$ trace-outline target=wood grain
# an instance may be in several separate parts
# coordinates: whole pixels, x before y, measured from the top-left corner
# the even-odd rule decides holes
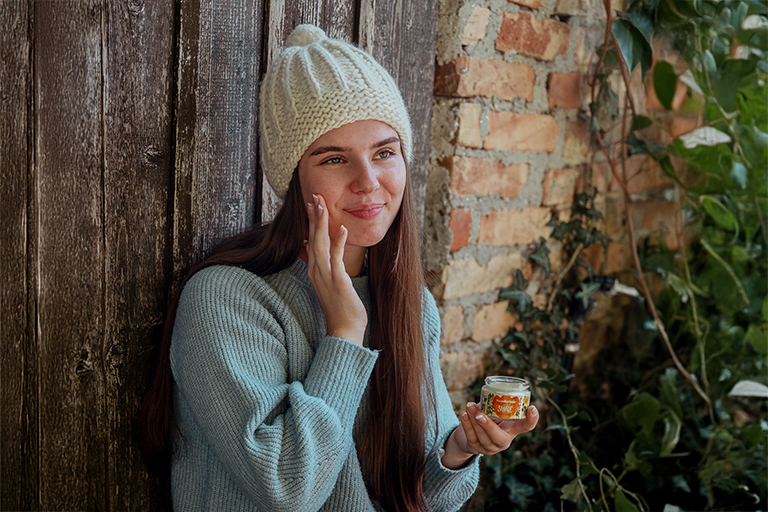
[[[194,261],[198,261],[213,247],[224,238],[255,222],[257,180],[256,161],[256,118],[262,35],[262,3],[245,0],[230,0],[217,2],[185,2],[181,4],[179,74],[179,92],[176,133],[176,159],[174,239],[174,275],[178,278]]]
[[[430,142],[432,102],[438,7],[438,1],[417,2],[406,0],[362,0],[365,8],[362,13],[358,33],[365,38],[365,43],[373,45],[368,51],[391,73],[401,90],[411,118],[414,136],[413,163],[410,168],[418,217],[423,224]]]
[[[35,2],[36,166],[36,192],[38,200],[38,255],[37,341],[39,348],[39,434],[40,452],[39,507],[43,510],[107,510],[106,457],[107,425],[105,414],[104,351],[104,211],[102,121],[102,49],[101,44],[102,10],[99,2],[91,1]]]
[[[0,336],[0,402],[2,409],[0,416],[0,480],[2,487],[0,510],[31,510],[37,508],[38,464],[37,415],[37,357],[35,331],[35,276],[30,271],[34,269],[35,227],[29,224],[34,221],[34,196],[31,185],[33,181],[30,113],[32,95],[30,13],[26,2],[0,2],[0,71],[0,82],[4,91],[0,94],[0,212]]]
[[[172,113],[174,49],[174,4],[172,0],[155,0],[150,2],[132,1],[109,2],[105,4],[103,31],[104,85],[104,189],[105,321],[104,354],[107,427],[107,477],[109,510],[151,510],[165,497],[158,481],[147,474],[136,443],[135,424],[141,399],[149,379],[153,349],[159,343],[168,295],[167,285],[170,281],[168,262],[171,246],[169,208],[172,173]]]
[[[220,240],[266,215],[277,206],[263,199],[257,157],[258,89],[265,63],[279,53],[289,32],[299,23],[317,23],[331,36],[362,44],[388,68],[401,86],[411,112],[416,139],[414,173],[417,191],[424,188],[428,150],[436,5],[390,0],[271,0],[268,9],[263,0],[78,0],[42,1],[0,0],[0,141],[0,360],[0,466],[1,510],[159,510],[167,504],[158,479],[146,473],[135,444],[135,415],[150,374],[149,356],[156,346],[171,288]]]

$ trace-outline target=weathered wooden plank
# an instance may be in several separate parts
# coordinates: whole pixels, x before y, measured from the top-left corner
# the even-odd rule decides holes
[[[0,402],[2,409],[0,416],[0,510],[37,510],[38,460],[37,417],[37,356],[34,325],[34,275],[28,272],[33,266],[35,226],[31,223],[34,218],[34,196],[30,191],[32,151],[30,142],[32,93],[30,16],[28,3],[5,1],[0,3],[0,81],[3,91],[0,95],[0,211],[0,336]]]
[[[34,19],[36,106],[36,192],[38,199],[38,307],[37,314],[39,354],[40,510],[106,510],[106,429],[104,395],[103,337],[104,333],[103,232],[104,199],[102,181],[102,53],[101,40],[102,12],[100,1],[36,2]]]
[[[355,42],[357,34],[356,25],[357,13],[356,2],[352,0],[278,0],[269,2],[268,23],[266,28],[267,36],[267,66],[278,56],[284,47],[285,40],[297,25],[308,23],[316,25],[323,29],[331,37],[351,42]],[[281,203],[269,186],[266,180],[262,178],[261,211],[261,221],[271,220],[279,207]]]
[[[168,265],[171,248],[169,205],[172,176],[172,117],[175,9],[173,0],[148,2],[109,2],[105,4],[104,29],[104,175],[105,335],[103,351],[106,371],[107,451],[107,493],[110,511],[154,510],[163,503],[165,496],[159,480],[147,474],[134,437],[135,423],[141,398],[148,382],[152,350],[159,342],[167,301]]]
[[[177,278],[192,261],[197,261],[224,237],[240,230],[255,221],[256,189],[256,117],[262,46],[263,6],[261,1],[243,0],[222,0],[206,2],[185,2],[181,4],[180,21],[179,93],[176,134],[176,182],[174,202],[178,218],[174,220],[174,269]]]
[[[438,7],[438,0],[416,2],[407,0],[362,0],[359,33],[360,45],[371,53],[392,75],[400,87],[411,118],[414,135],[413,165],[409,168],[413,181],[414,196],[420,219],[423,222],[429,155],[433,89]]]

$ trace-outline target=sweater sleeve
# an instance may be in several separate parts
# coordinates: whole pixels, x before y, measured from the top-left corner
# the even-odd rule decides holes
[[[445,452],[444,447],[449,436],[460,423],[455,412],[439,365],[441,328],[437,308],[432,295],[426,291],[424,309],[427,348],[429,357],[428,368],[433,378],[438,418],[435,448],[428,454],[424,479],[424,493],[431,510],[450,511],[458,510],[474,493],[479,479],[479,456],[472,457],[462,469],[454,470],[444,467],[441,460]]]
[[[298,511],[319,509],[331,493],[341,469],[353,446],[352,430],[358,407],[377,357],[377,353],[342,339],[326,336],[318,339],[311,365],[303,379],[291,381],[291,367],[297,354],[288,354],[287,337],[304,335],[295,316],[311,317],[315,312],[298,310],[294,303],[290,307],[261,279],[244,271],[212,267],[196,273],[185,286],[178,307],[171,347],[171,363],[177,390],[206,441],[241,490],[260,511]]]

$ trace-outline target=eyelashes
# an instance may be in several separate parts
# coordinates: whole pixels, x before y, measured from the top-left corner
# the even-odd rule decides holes
[[[381,160],[385,160],[392,157],[392,156],[397,155],[395,151],[389,148],[384,148],[376,154],[375,159]],[[322,161],[319,165],[335,165],[343,163],[344,159],[340,156],[333,156]]]

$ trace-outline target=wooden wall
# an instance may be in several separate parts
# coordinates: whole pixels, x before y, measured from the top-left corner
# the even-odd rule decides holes
[[[165,505],[159,481],[146,473],[135,443],[135,421],[171,290],[190,266],[224,237],[273,214],[275,205],[258,168],[257,88],[266,65],[281,49],[284,40],[297,23],[316,23],[333,36],[357,43],[379,59],[401,85],[414,123],[416,164],[412,168],[417,200],[422,209],[426,180],[438,1],[380,0],[38,0],[0,0],[0,317],[0,510],[159,510]]]

